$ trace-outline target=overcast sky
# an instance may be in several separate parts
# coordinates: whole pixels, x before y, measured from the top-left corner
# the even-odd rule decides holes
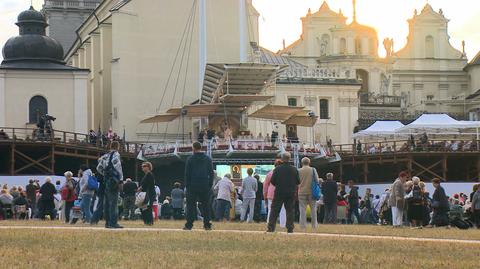
[[[310,7],[314,13],[319,8],[324,0],[253,0],[257,10],[261,13],[260,22],[260,44],[269,49],[275,51],[282,48],[282,39],[286,40],[287,45],[298,39],[301,33],[301,17],[305,16]],[[412,17],[415,9],[421,10],[427,2],[426,0],[357,0],[357,19],[360,23],[375,27],[379,33],[379,45],[385,37],[392,37],[395,41],[395,49],[399,50],[405,45],[408,32],[407,19]],[[445,16],[450,19],[449,30],[452,45],[461,50],[461,41],[465,39],[467,55],[471,60],[480,49],[480,0],[428,0],[435,10],[442,8]],[[18,28],[14,25],[18,13],[28,8],[31,0],[0,0],[0,47],[4,44],[8,38],[18,34]],[[336,11],[342,9],[344,15],[351,20],[352,8],[352,0],[327,0],[329,6]],[[36,9],[40,10],[44,0],[33,0],[33,4]],[[379,54],[384,55],[382,46]],[[154,1],[152,0],[140,0],[144,1]]]

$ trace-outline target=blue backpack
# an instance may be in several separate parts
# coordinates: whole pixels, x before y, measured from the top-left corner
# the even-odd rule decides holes
[[[321,191],[320,186],[317,179],[314,168],[312,168],[312,182],[311,186],[312,192],[312,198],[317,201],[320,200],[321,196]]]
[[[93,190],[98,191],[99,187],[98,179],[92,175],[91,174],[88,178],[87,188],[91,190]]]

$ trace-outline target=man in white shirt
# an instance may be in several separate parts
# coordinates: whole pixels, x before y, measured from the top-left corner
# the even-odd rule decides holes
[[[247,209],[249,208],[248,221],[248,223],[253,223],[254,209],[256,194],[258,187],[256,179],[252,176],[254,172],[252,168],[248,168],[247,171],[248,176],[242,180],[242,187],[241,194],[243,198],[242,207],[241,217],[241,221],[244,221]]]

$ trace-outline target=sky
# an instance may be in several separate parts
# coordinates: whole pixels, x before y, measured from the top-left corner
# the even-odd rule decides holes
[[[427,2],[432,5],[435,10],[443,9],[444,14],[450,21],[449,26],[450,42],[456,48],[461,50],[461,42],[465,39],[467,56],[471,60],[480,49],[480,0],[357,0],[357,22],[376,28],[379,36],[379,45],[387,37],[395,39],[395,50],[399,50],[405,45],[408,32],[408,25],[407,20],[412,17],[415,9],[420,11]],[[287,46],[299,38],[301,31],[301,22],[300,18],[305,16],[309,8],[314,12],[319,9],[324,0],[252,0],[255,6],[261,15],[259,20],[260,26],[260,45],[275,52],[282,48],[282,40],[285,39]],[[18,29],[14,24],[19,13],[29,7],[31,0],[0,0],[0,47],[4,44],[8,38],[18,34]],[[331,9],[337,11],[341,8],[344,15],[349,18],[347,22],[351,22],[352,14],[352,0],[326,0]],[[44,0],[33,0],[33,4],[36,9],[40,10]],[[385,53],[381,46],[379,52],[382,57]]]

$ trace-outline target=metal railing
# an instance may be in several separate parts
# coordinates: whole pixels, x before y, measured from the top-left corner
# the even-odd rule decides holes
[[[401,105],[402,97],[398,96],[381,95],[377,95],[372,93],[359,93],[360,105],[363,106],[380,106],[397,107],[401,107]]]
[[[108,147],[110,140],[103,137],[91,136],[88,134],[79,133],[57,130],[50,132],[45,131],[41,134],[37,128],[18,128],[0,127],[0,143],[3,141],[7,142],[22,143],[49,143],[62,144],[72,146],[78,146],[95,148],[100,150],[104,150]],[[142,148],[142,144],[125,141],[121,140],[116,140],[121,144],[120,153],[138,154]]]
[[[79,0],[75,1],[69,0],[46,0],[45,3],[45,8],[53,7],[66,9],[69,8],[79,8],[94,9],[99,5],[100,1],[95,1],[89,0],[91,1]]]
[[[457,140],[436,139],[423,142],[416,140],[413,142],[410,140],[397,140],[377,142],[361,144],[346,144],[334,145],[334,150],[343,156],[354,155],[371,155],[386,154],[409,153],[418,153],[459,152],[479,152],[480,147],[479,146],[480,140]]]

